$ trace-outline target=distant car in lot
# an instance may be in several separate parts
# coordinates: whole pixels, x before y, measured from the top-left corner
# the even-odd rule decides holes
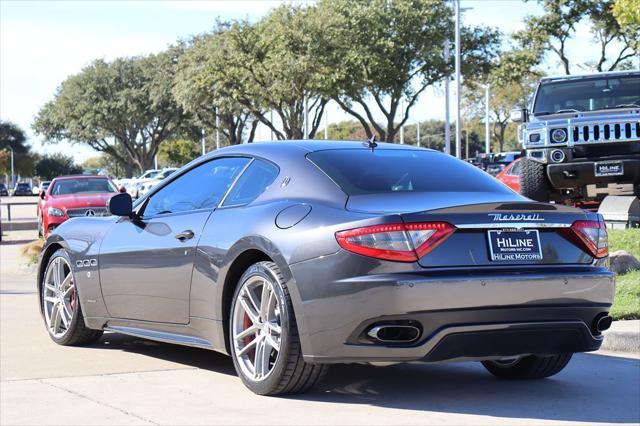
[[[508,186],[515,191],[519,193],[521,188],[520,185],[520,181],[521,159],[519,158],[511,163],[498,174],[496,178]]]
[[[243,383],[255,393],[268,395],[304,392],[321,379],[330,363],[478,360],[498,378],[537,379],[557,374],[567,365],[573,353],[597,350],[612,319],[608,314],[614,294],[614,276],[608,269],[607,233],[601,215],[565,206],[534,202],[514,192],[475,167],[444,153],[403,145],[332,141],[290,141],[232,146],[203,156],[167,177],[133,205],[129,194],[115,194],[108,203],[112,217],[82,217],[63,224],[46,240],[38,271],[38,288],[45,327],[54,342],[64,345],[91,344],[106,331],[209,349],[229,354]]]
[[[30,183],[26,182],[18,182],[14,188],[12,196],[28,196],[33,195],[32,192],[32,187]]]
[[[109,215],[106,205],[108,200],[119,191],[109,178],[103,176],[83,175],[73,175],[53,179],[47,191],[41,193],[40,197],[42,201],[39,207],[38,228],[40,236],[46,236],[55,228],[70,218],[79,217],[92,217]]]
[[[515,160],[521,157],[521,152],[505,152],[503,153],[497,153],[491,157],[491,161],[485,165],[485,171],[491,175],[495,176],[499,173],[511,163]]]
[[[138,197],[141,197],[145,195],[156,185],[169,176],[178,169],[176,168],[166,168],[161,171],[154,179],[150,179],[140,183],[138,187]]]
[[[7,187],[4,183],[0,183],[0,196],[8,196],[9,194]]]
[[[158,169],[151,169],[145,171],[142,175],[136,178],[132,178],[127,180],[124,184],[125,189],[127,193],[129,193],[132,198],[138,198],[138,190],[141,183],[154,178],[162,171]]]

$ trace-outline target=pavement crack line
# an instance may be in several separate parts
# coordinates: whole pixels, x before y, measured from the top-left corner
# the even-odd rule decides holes
[[[111,376],[147,373],[166,372],[181,371],[198,370],[198,367],[177,367],[179,368],[165,369],[139,370],[133,371],[114,372],[97,374],[85,374],[64,376],[44,377],[13,378],[0,380],[1,383],[8,382],[35,381],[47,380],[66,379]]]
[[[37,381],[45,385],[47,385],[56,389],[61,390],[76,396],[97,404],[117,411],[128,416],[130,416],[154,425],[159,425],[159,423],[153,421],[145,418],[136,414],[120,408],[89,397],[77,392],[70,389],[47,382],[42,379],[37,379]]]

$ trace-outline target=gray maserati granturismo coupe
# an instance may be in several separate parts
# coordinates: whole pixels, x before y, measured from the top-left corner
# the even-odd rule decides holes
[[[303,392],[319,381],[331,363],[424,361],[480,361],[496,377],[511,379],[535,379],[555,375],[567,365],[573,353],[597,350],[612,319],[608,313],[614,293],[614,277],[608,269],[607,233],[600,215],[565,206],[532,202],[472,165],[436,151],[401,145],[334,141],[292,141],[250,144],[221,149],[197,159],[172,174],[133,204],[128,193],[116,194],[107,204],[112,216],[72,218],[51,233],[42,251],[37,281],[41,311],[50,337],[60,345],[85,345],[97,341],[104,331],[213,350],[230,355],[241,380],[255,393],[267,395]]]

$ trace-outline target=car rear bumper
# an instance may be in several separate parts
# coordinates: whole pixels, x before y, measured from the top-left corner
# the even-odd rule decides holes
[[[555,164],[549,164],[547,170],[548,177],[553,187],[558,188],[581,188],[590,184],[607,184],[611,183],[640,185],[640,158],[633,158],[631,159],[620,159],[610,160],[611,161],[622,162],[624,174],[616,176],[595,176],[595,162],[607,162],[609,160],[595,161],[584,161]]]
[[[328,265],[351,257],[340,252],[320,260],[301,262],[291,266],[296,285],[292,295],[304,357],[308,362],[331,363],[366,361],[397,361],[418,360],[435,361],[498,358],[531,353],[542,354],[593,351],[600,347],[603,338],[594,329],[594,322],[606,315],[612,302],[614,287],[613,274],[602,268],[583,269],[557,268],[543,272],[525,271],[475,273],[471,270],[440,274],[417,270],[410,273],[374,273],[347,278],[339,277],[338,268]],[[373,327],[388,324],[411,324],[420,330],[419,337],[414,341],[400,344],[376,341],[367,334]],[[368,261],[364,260],[355,264],[353,270],[361,269]],[[376,269],[385,269],[381,263]]]

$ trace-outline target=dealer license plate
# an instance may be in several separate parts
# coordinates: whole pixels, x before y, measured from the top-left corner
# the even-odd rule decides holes
[[[614,161],[610,162],[598,162],[594,164],[595,172],[595,177],[614,176],[624,175],[623,163],[620,161]]]
[[[520,231],[502,230],[488,230],[488,239],[489,243],[491,260],[497,262],[531,261],[542,260],[542,255],[539,234],[538,230],[524,230]]]

